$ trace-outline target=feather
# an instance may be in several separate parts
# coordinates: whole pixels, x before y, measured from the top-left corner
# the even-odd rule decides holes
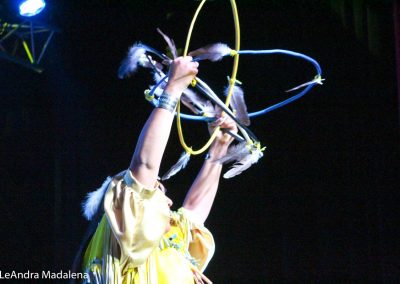
[[[164,76],[165,78],[165,72],[164,74],[161,70],[160,72],[154,72],[153,75],[153,79],[155,83],[159,82]]]
[[[195,106],[196,106],[199,108],[200,108],[205,105],[206,105],[206,100],[198,95],[193,91],[189,89],[187,89],[183,92],[188,101]]]
[[[108,187],[112,180],[112,179],[113,178],[109,177],[103,182],[102,186],[95,191],[88,193],[85,199],[82,204],[82,208],[83,214],[89,222],[93,217],[94,217],[98,210],[101,202],[106,191]]]
[[[224,164],[235,161],[237,161],[241,160],[251,152],[247,146],[247,142],[245,141],[234,145],[233,145],[229,147],[226,155],[218,160],[220,162]]]
[[[197,86],[203,93],[206,96],[217,106],[223,111],[230,116],[233,120],[239,124],[241,124],[241,122],[236,118],[234,114],[221,100],[205,82],[200,79],[201,78],[196,77],[197,82]]]
[[[160,97],[164,91],[164,89],[166,86],[168,78],[167,79],[160,83],[156,89],[154,91],[153,89],[155,85],[151,85],[149,86],[149,90],[153,90],[152,97],[150,102],[155,106],[159,105],[158,104],[158,100],[154,97]],[[153,71],[153,78],[156,84],[158,84],[159,81],[165,78],[165,74],[160,70],[158,69]],[[147,97],[145,98],[149,100]]]
[[[159,72],[154,72],[153,75],[153,79],[155,83],[157,83],[165,77],[165,73],[160,70],[156,70]],[[164,88],[166,85],[168,81],[168,77],[163,83],[161,83],[160,87]]]
[[[204,116],[210,117],[214,117],[221,112],[217,111],[215,106],[210,102],[212,101],[207,100],[206,103],[207,104],[203,106],[202,113],[200,113]]]
[[[188,96],[182,95],[180,99],[182,103],[194,113],[197,114],[199,114],[200,111],[199,110],[192,102],[189,98]]]
[[[314,79],[310,81],[295,87],[284,92],[290,92],[312,84],[318,84],[322,85],[323,84],[322,82],[326,79],[322,79],[320,76],[317,75]]]
[[[239,161],[234,164],[231,169],[224,174],[223,177],[227,179],[235,176],[240,174],[244,171],[251,167],[253,164],[257,163],[259,159],[263,156],[262,150],[258,149],[254,149],[256,150],[253,150],[243,158]]]
[[[151,57],[145,53],[148,52],[155,54],[159,57],[164,60],[169,59],[168,57],[160,53],[156,50],[140,42],[135,44],[129,49],[128,54],[121,64],[118,71],[118,78],[122,79],[130,76],[137,71],[138,66],[160,70],[162,70],[162,64],[152,59]]]
[[[230,105],[239,121],[244,125],[247,126],[251,125],[250,124],[250,119],[247,111],[247,107],[245,103],[244,97],[244,93],[241,87],[234,85],[230,102]],[[225,89],[225,94],[227,97],[229,89],[229,84]]]
[[[178,53],[177,52],[176,46],[173,40],[165,34],[158,28],[157,29],[158,33],[160,33],[163,37],[166,42],[171,53],[174,59],[178,57]]]
[[[136,72],[138,65],[140,60],[143,60],[143,57],[146,58],[145,54],[146,50],[140,43],[136,43],[138,44],[135,44],[129,49],[127,57],[123,60],[120,67],[119,68],[118,72],[118,76],[121,80],[122,79],[131,75]]]
[[[149,68],[155,70],[156,72],[160,72],[163,68],[163,65],[160,63],[152,59],[153,58],[149,55],[143,55],[145,56],[140,56],[138,62],[139,65],[145,68]]]
[[[183,92],[183,96],[181,97],[182,103],[184,103],[190,110],[196,114],[198,114],[210,116],[214,116],[215,112],[214,107],[211,102],[198,95],[193,91],[189,89],[187,89]]]
[[[190,159],[190,153],[186,152],[183,152],[178,161],[175,165],[174,165],[162,176],[161,180],[166,180],[180,171],[180,170],[185,168],[188,163]]]
[[[207,46],[200,48],[190,52],[189,55],[195,57],[195,61],[203,60],[207,59],[214,62],[217,61],[221,60],[224,56],[228,55],[231,53],[232,49],[227,46],[226,44],[221,43],[217,43],[215,44],[207,45]]]
[[[170,58],[166,56],[167,55],[161,53],[155,49],[149,46],[142,43],[138,43],[138,47],[139,46],[145,49],[146,51],[146,52],[155,54],[156,55],[161,59],[164,60],[169,60],[170,62]]]

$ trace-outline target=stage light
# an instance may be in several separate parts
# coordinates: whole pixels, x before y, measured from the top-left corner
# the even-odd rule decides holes
[[[19,7],[19,11],[20,15],[27,17],[29,17],[34,16],[38,14],[45,8],[46,4],[44,0],[27,0],[23,2],[22,2]]]
[[[0,61],[3,59],[33,70],[39,73],[43,72],[44,69],[41,64],[50,42],[54,34],[60,31],[54,26],[50,26],[42,22],[46,22],[45,17],[40,17],[41,23],[38,23],[33,16],[37,15],[45,8],[46,4],[44,0],[11,0],[16,4],[12,6],[12,12],[16,13],[16,8],[19,7],[19,14],[24,17],[10,17],[18,19],[18,22],[10,22],[2,18],[2,13],[0,13]],[[0,3],[0,10],[5,6]]]

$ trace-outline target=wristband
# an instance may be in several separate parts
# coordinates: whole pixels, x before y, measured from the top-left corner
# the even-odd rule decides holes
[[[160,97],[159,96],[157,108],[162,108],[167,110],[172,113],[176,112],[175,111],[176,106],[178,102],[179,98],[171,98],[171,96],[167,93],[164,91]]]

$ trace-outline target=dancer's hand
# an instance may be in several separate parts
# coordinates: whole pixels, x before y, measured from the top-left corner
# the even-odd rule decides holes
[[[213,122],[209,124],[209,130],[210,134],[212,134],[217,126],[219,126],[221,130],[222,129],[229,131],[236,134],[238,130],[236,123],[227,115],[223,115]],[[220,131],[215,139],[216,143],[223,145],[229,146],[229,145],[234,139],[232,136],[227,133]]]
[[[173,60],[170,67],[169,73],[169,77],[167,85],[165,89],[167,93],[173,96],[180,96],[182,93],[188,86],[194,78],[198,72],[198,68],[199,64],[198,62],[193,62],[191,56],[184,57],[179,57]]]

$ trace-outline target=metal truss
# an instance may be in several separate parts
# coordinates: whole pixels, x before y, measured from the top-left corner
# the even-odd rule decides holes
[[[47,48],[56,30],[56,29],[47,26],[35,24],[33,21],[24,21],[18,24],[10,23],[0,19],[0,58],[16,63],[39,73],[42,73],[44,69],[40,65]]]

